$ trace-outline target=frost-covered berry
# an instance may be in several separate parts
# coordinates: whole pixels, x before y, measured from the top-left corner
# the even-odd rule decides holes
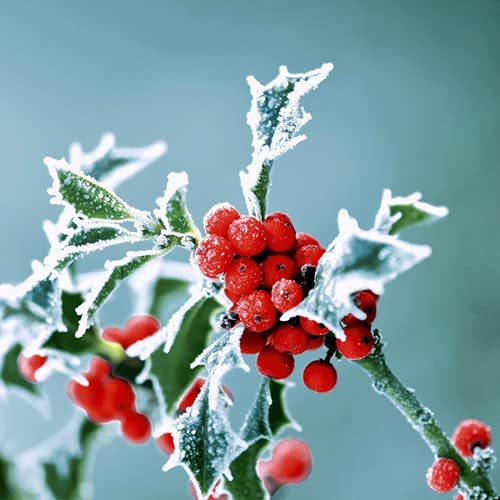
[[[299,317],[300,325],[305,331],[311,335],[317,336],[321,336],[327,334],[330,330],[324,325],[308,318],[304,317]]]
[[[357,307],[366,314],[366,318],[363,321],[370,324],[374,321],[377,311],[376,300],[371,292],[367,291],[361,291],[354,294],[354,302]],[[355,317],[352,313],[350,313],[343,318],[342,319],[342,323],[346,326],[354,325],[360,321],[359,319]]]
[[[295,355],[300,354],[306,351],[309,345],[309,336],[303,329],[298,326],[293,326],[286,323],[283,323],[276,328],[272,333],[272,343],[274,348],[281,353],[286,353]]]
[[[297,232],[296,235],[296,248],[308,245],[313,245],[320,246],[319,241],[310,235],[306,233],[302,232]]]
[[[17,360],[18,368],[19,372],[24,379],[30,382],[34,383],[38,383],[36,376],[37,371],[43,366],[44,366],[47,360],[46,356],[35,354],[30,357],[27,357],[21,354]]]
[[[359,360],[364,358],[369,355],[373,347],[374,341],[370,328],[363,323],[359,323],[355,325],[346,327],[344,330],[345,337],[345,341],[338,339],[336,341],[336,346],[339,352],[346,358],[352,360]]]
[[[130,442],[136,444],[141,444],[147,441],[151,434],[151,425],[149,420],[144,414],[133,411],[126,414],[121,422],[121,431],[124,437]]]
[[[300,303],[304,296],[301,286],[293,280],[287,279],[281,279],[273,285],[271,295],[272,301],[277,310],[283,313],[291,309]]]
[[[333,365],[326,361],[322,360],[316,360],[308,364],[304,370],[303,375],[303,381],[306,387],[313,391],[321,393],[328,392],[334,388],[337,382],[337,373]]]
[[[232,296],[241,296],[250,294],[260,286],[262,279],[262,271],[260,265],[252,259],[245,257],[240,257],[233,261],[231,265],[227,269],[225,273],[225,286]]]
[[[288,215],[280,212],[276,212],[267,216],[264,223],[266,239],[266,246],[269,251],[276,253],[284,253],[292,250],[295,244],[296,231]]]
[[[456,462],[448,458],[438,458],[427,471],[426,478],[428,484],[431,489],[439,493],[443,493],[451,491],[457,484],[460,476],[460,470]]]
[[[452,443],[462,456],[467,457],[472,457],[476,447],[483,449],[487,447],[491,444],[491,436],[490,427],[478,420],[470,419],[461,422],[455,430],[452,436]]]
[[[460,492],[455,495],[453,500],[466,500],[466,499],[465,495],[461,492]]]
[[[250,216],[244,216],[231,223],[228,233],[228,238],[236,253],[241,256],[248,257],[254,256],[264,251],[266,245],[265,228],[263,223],[255,218]]]
[[[315,336],[309,335],[309,339],[308,350],[314,350],[319,348],[324,345],[324,337],[322,336]]]
[[[200,393],[205,383],[205,379],[198,376],[195,380],[185,393],[179,402],[177,406],[178,411],[182,412],[191,407]]]
[[[239,314],[235,311],[231,310],[225,312],[221,314],[219,318],[218,323],[221,328],[225,330],[230,330],[236,326],[239,320]]]
[[[156,440],[157,444],[161,450],[165,453],[169,455],[173,454],[175,450],[175,445],[172,433],[168,432],[167,432],[159,436]]]
[[[274,284],[281,279],[294,279],[298,277],[299,273],[299,268],[293,259],[289,256],[285,254],[274,254],[266,257],[263,261],[261,265],[263,276],[263,285],[267,288],[271,289]]]
[[[278,380],[287,378],[293,372],[294,366],[294,359],[292,355],[278,352],[272,345],[266,345],[258,354],[256,362],[257,368],[262,375],[268,377]]]
[[[259,353],[262,348],[266,345],[268,338],[264,333],[253,332],[245,328],[240,339],[240,350],[242,354],[255,354]]]
[[[299,268],[301,268],[306,265],[317,267],[320,257],[325,253],[325,249],[318,245],[307,245],[299,247],[294,254],[294,258]]]
[[[203,238],[198,247],[195,254],[196,262],[201,272],[206,276],[210,278],[215,278],[226,270],[232,262],[234,257],[234,251],[230,243],[224,238],[218,235],[208,235]]]
[[[245,327],[254,332],[262,332],[268,330],[276,323],[278,318],[276,310],[271,299],[271,295],[267,292],[263,290],[257,290],[251,294],[242,298],[238,303],[238,311],[241,321]]]
[[[236,208],[227,203],[222,203],[214,206],[204,217],[204,226],[206,234],[215,234],[223,237],[227,237],[229,227],[233,221],[240,218],[240,214]]]
[[[147,338],[159,331],[160,327],[160,323],[155,317],[148,315],[132,315],[122,329],[115,327],[108,327],[103,330],[102,336],[106,341],[120,344],[123,349],[126,349],[134,343]]]

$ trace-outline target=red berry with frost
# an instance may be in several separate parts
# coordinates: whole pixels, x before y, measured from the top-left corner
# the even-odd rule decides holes
[[[455,495],[453,500],[466,500],[466,498],[463,493],[460,492]]]
[[[294,281],[289,279],[281,279],[273,285],[271,296],[272,302],[277,310],[283,313],[291,309],[300,303],[304,297],[303,291],[300,285]]]
[[[274,254],[266,257],[261,264],[263,276],[263,284],[265,287],[270,289],[274,284],[281,279],[294,279],[298,277],[299,273],[299,268],[293,259],[289,256],[285,254]]]
[[[234,257],[234,251],[230,243],[224,238],[218,235],[207,235],[200,243],[195,254],[196,262],[201,272],[206,276],[210,278],[215,278],[226,270],[232,262]]]
[[[268,337],[263,333],[253,332],[245,328],[242,335],[240,339],[240,350],[242,354],[255,354],[259,353],[262,348],[266,345]]]
[[[306,233],[302,232],[298,232],[297,234],[296,232],[296,248],[308,245],[311,245],[320,246],[320,245],[319,241],[310,235]]]
[[[173,454],[175,450],[175,445],[172,433],[168,432],[166,432],[157,438],[156,441],[160,449],[165,453],[169,455]]]
[[[309,338],[308,350],[314,350],[319,348],[324,345],[324,337],[322,336],[314,336],[310,335]]]
[[[476,447],[483,449],[487,447],[491,444],[491,434],[490,427],[478,420],[470,419],[461,422],[455,430],[452,436],[452,443],[462,456],[467,457],[472,457]]]
[[[204,217],[204,226],[206,234],[215,234],[223,237],[227,237],[230,225],[234,221],[240,218],[240,214],[236,208],[227,203],[222,203],[214,206]]]
[[[228,238],[232,246],[237,254],[242,256],[249,257],[257,255],[264,251],[266,244],[265,230],[264,223],[251,216],[244,216],[231,223],[228,233]]]
[[[361,291],[354,294],[354,302],[357,307],[366,314],[366,318],[363,321],[370,324],[374,321],[377,311],[376,301],[372,293],[368,291]],[[347,326],[349,326],[358,323],[360,320],[350,313],[343,318],[342,319],[342,323]]]
[[[278,380],[287,378],[293,371],[294,367],[294,357],[288,354],[278,352],[272,345],[266,345],[259,353],[257,357],[256,364],[259,371],[263,376],[269,377]]]
[[[233,261],[226,271],[225,276],[225,286],[233,298],[234,296],[239,297],[250,294],[260,286],[262,279],[262,271],[260,265],[252,259],[245,257],[240,257]]]
[[[34,383],[38,383],[36,376],[37,371],[43,366],[44,366],[47,360],[46,356],[35,354],[30,357],[27,357],[21,354],[17,360],[18,368],[19,372],[24,379],[30,382]]]
[[[320,257],[325,253],[325,249],[318,245],[306,245],[300,247],[295,251],[294,258],[300,269],[305,265],[317,267]]]
[[[198,376],[189,388],[185,393],[182,398],[179,402],[177,406],[179,412],[182,412],[191,407],[200,393],[205,383],[205,379]]]
[[[266,248],[270,251],[276,253],[284,253],[292,250],[295,244],[296,231],[288,215],[280,212],[276,212],[267,216],[264,223],[266,240]]]
[[[151,432],[151,425],[149,420],[144,414],[133,411],[125,415],[125,416],[121,423],[121,431],[124,437],[130,442],[136,444],[141,444],[145,442],[149,439]]]
[[[352,360],[359,360],[364,358],[369,355],[373,347],[374,341],[370,328],[363,323],[359,323],[355,325],[346,327],[344,330],[345,337],[345,341],[336,338],[336,346],[339,352],[346,358]]]
[[[448,458],[438,458],[427,471],[426,478],[428,484],[431,489],[439,493],[443,493],[451,491],[457,484],[460,476],[460,470],[456,462]]]
[[[300,354],[306,351],[309,345],[309,336],[303,329],[298,326],[293,326],[286,323],[283,323],[274,330],[272,334],[272,339],[273,347],[278,351],[282,353],[286,353],[295,355]]]
[[[120,344],[123,349],[126,349],[136,342],[149,337],[156,333],[160,328],[160,324],[155,317],[148,315],[132,315],[122,329],[115,327],[108,327],[103,330],[102,336],[106,341]]]
[[[326,361],[322,360],[316,360],[308,364],[304,370],[303,375],[303,381],[306,387],[313,391],[320,393],[328,392],[334,388],[337,382],[337,373],[333,365]]]
[[[241,322],[243,323],[245,327],[254,332],[262,332],[271,328],[278,321],[277,313],[269,293],[263,290],[257,290],[251,294],[242,298],[238,303],[238,311]]]
[[[326,335],[330,330],[324,325],[308,318],[304,317],[299,317],[300,326],[308,333],[315,336],[321,336]]]

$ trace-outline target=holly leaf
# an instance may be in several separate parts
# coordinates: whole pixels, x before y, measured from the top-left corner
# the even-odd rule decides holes
[[[384,290],[384,285],[431,255],[431,248],[425,245],[417,245],[405,242],[396,237],[381,233],[375,230],[366,231],[360,229],[356,220],[344,210],[340,210],[338,219],[339,234],[319,261],[315,279],[315,285],[307,297],[297,306],[282,316],[283,321],[299,315],[324,323],[340,338],[345,338],[339,322],[347,313],[352,313],[360,319],[365,319],[365,314],[354,305],[352,298],[352,293],[367,288],[380,295]]]
[[[430,224],[438,221],[448,215],[448,209],[443,206],[436,206],[420,201],[422,196],[421,193],[414,193],[406,197],[392,197],[391,190],[385,189],[383,194],[380,208],[376,216],[374,228],[383,233],[394,235],[403,229],[416,225]]]
[[[20,344],[16,344],[4,354],[2,364],[1,362],[0,374],[1,380],[4,385],[23,390],[33,395],[38,395],[39,393],[37,385],[29,382],[20,375],[17,364],[17,360],[23,350],[23,346]]]
[[[306,73],[290,74],[285,66],[281,66],[277,77],[266,85],[262,85],[252,75],[247,78],[252,97],[251,107],[247,117],[247,122],[252,132],[252,144],[253,150],[252,161],[245,171],[240,172],[241,185],[249,213],[261,219],[265,217],[270,180],[270,172],[275,159],[291,149],[296,145],[306,139],[306,135],[299,135],[300,130],[311,119],[311,115],[299,107],[300,99],[311,90],[317,87],[328,75],[333,68],[333,64],[325,64],[320,68]]]
[[[17,485],[13,481],[13,474],[14,464],[7,458],[1,455],[0,456],[0,498],[7,500],[22,500],[27,498],[19,489]]]

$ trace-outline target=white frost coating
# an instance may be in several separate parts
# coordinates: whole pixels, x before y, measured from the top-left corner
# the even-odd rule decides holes
[[[388,189],[384,189],[380,207],[376,215],[373,229],[386,234],[390,231],[394,223],[401,219],[403,213],[399,212],[391,216],[391,208],[396,206],[413,207],[415,211],[420,213],[423,217],[417,224],[431,224],[447,216],[449,212],[448,208],[443,206],[435,206],[421,201],[422,195],[419,191],[405,197],[392,197],[392,192]]]
[[[366,231],[360,229],[356,220],[350,216],[346,210],[340,210],[338,218],[339,234],[319,261],[316,277],[315,286],[308,296],[299,305],[282,316],[283,321],[298,315],[305,316],[325,324],[341,339],[345,338],[339,321],[350,312],[362,319],[364,314],[353,303],[352,294],[360,290],[368,288],[379,295],[383,293],[385,284],[431,255],[430,246],[410,244],[395,237],[372,230]]]
[[[172,172],[168,174],[166,187],[163,196],[157,199],[156,204],[160,207],[154,210],[154,214],[164,225],[168,232],[175,232],[171,227],[168,217],[168,205],[173,196],[178,192],[182,193],[183,197],[186,194],[189,181],[188,176],[186,172],[175,173],[177,172]]]

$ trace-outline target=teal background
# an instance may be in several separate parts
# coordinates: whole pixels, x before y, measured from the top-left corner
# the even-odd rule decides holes
[[[267,83],[282,63],[292,71],[305,71],[331,60],[336,67],[329,79],[303,101],[314,120],[306,126],[309,139],[276,163],[270,207],[290,213],[299,229],[311,232],[327,245],[336,234],[336,212],[344,206],[366,226],[371,223],[384,187],[401,196],[419,189],[429,202],[448,205],[451,214],[445,222],[406,233],[404,238],[433,245],[434,257],[388,286],[376,322],[387,340],[387,356],[394,369],[436,413],[448,433],[463,418],[477,417],[491,424],[495,436],[500,436],[499,234],[500,158],[500,1],[413,1],[335,0],[231,2],[216,0],[210,2],[172,1],[3,2],[0,6],[0,186],[1,282],[21,281],[29,272],[30,259],[43,257],[47,249],[40,222],[57,214],[45,191],[50,182],[41,158],[66,155],[68,144],[78,139],[90,150],[104,131],[114,131],[120,145],[141,146],[163,137],[169,144],[168,156],[119,190],[131,204],[150,209],[171,170],[186,169],[190,175],[189,203],[198,222],[213,203],[226,200],[243,208],[237,173],[250,162],[250,135],[244,120],[250,101],[245,79],[248,73]],[[299,386],[290,392],[290,407],[315,455],[314,471],[306,483],[283,491],[281,498],[413,500],[438,498],[426,487],[424,475],[433,458],[424,443],[388,402],[372,391],[366,375],[345,361],[339,367],[339,384],[332,394],[318,396],[301,388],[300,369],[292,376]],[[185,474],[180,470],[162,474],[163,457],[153,444],[134,448],[118,439],[97,454],[94,499],[188,499]],[[71,407],[63,395],[61,378],[48,383],[54,410],[46,419],[17,397],[0,403],[0,438],[4,447],[15,450],[28,446],[64,423]],[[257,386],[256,373],[230,376],[228,384],[236,395],[234,418],[240,420]],[[131,307],[121,295],[104,310],[105,321],[124,322]],[[499,467],[493,475],[500,486]]]

